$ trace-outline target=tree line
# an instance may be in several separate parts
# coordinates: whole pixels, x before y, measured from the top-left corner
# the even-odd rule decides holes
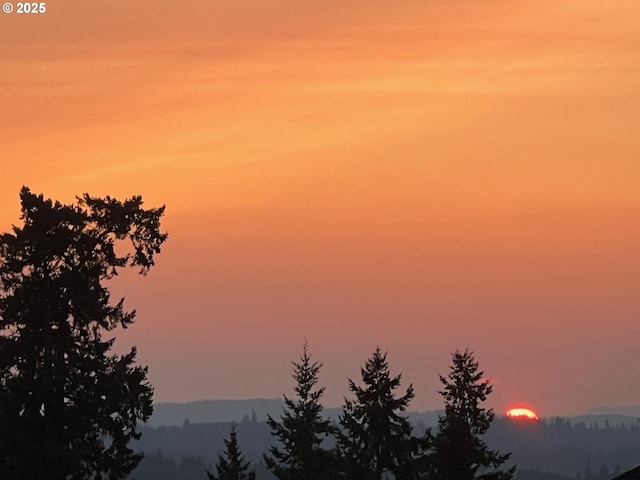
[[[494,419],[494,412],[481,406],[493,389],[489,381],[485,380],[472,351],[454,352],[448,376],[439,375],[445,407],[436,431],[415,432],[404,413],[414,396],[413,386],[400,393],[401,374],[392,375],[386,353],[377,347],[361,369],[361,382],[349,379],[349,390],[354,398],[346,399],[337,423],[322,415],[321,398],[326,388],[317,386],[322,363],[312,360],[306,341],[299,361],[293,363],[294,397],[283,395],[285,406],[279,418],[268,416],[267,423],[276,441],[263,456],[265,466],[279,480],[319,480],[332,479],[377,480],[386,478],[400,480],[442,480],[457,479],[510,480],[516,467],[504,468],[510,455],[489,448],[483,438]],[[225,449],[215,462],[215,471],[206,471],[210,480],[255,480],[255,471],[244,457],[238,443],[235,423],[225,442]]]

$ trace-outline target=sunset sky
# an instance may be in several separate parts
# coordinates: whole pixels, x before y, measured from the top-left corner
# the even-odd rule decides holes
[[[182,401],[207,398],[277,397],[292,390],[290,360],[297,358],[306,336],[314,357],[324,362],[325,406],[339,406],[347,393],[347,377],[358,379],[360,366],[377,345],[388,351],[392,370],[417,389],[412,410],[441,409],[437,373],[447,373],[451,351],[469,346],[496,387],[488,403],[501,412],[517,404],[534,408],[541,416],[578,413],[598,405],[640,405],[640,3],[636,0],[323,0],[135,0],[55,0],[39,15],[0,14],[0,232],[18,223],[20,186],[68,202],[82,192],[120,197],[142,194],[148,207],[166,204],[165,227],[171,235],[150,276],[123,275],[112,288],[139,312],[136,326],[118,334],[119,351],[137,344],[140,362],[149,365],[156,401]]]

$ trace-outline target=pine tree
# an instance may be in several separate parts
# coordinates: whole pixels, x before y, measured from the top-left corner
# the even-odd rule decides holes
[[[141,197],[134,197],[123,202],[108,197],[96,198],[85,194],[72,204],[54,202],[23,187],[20,194],[23,226],[14,226],[12,232],[0,235],[0,426],[0,472],[3,479],[54,480],[60,479],[125,478],[143,457],[128,446],[130,440],[139,438],[138,424],[151,416],[153,388],[148,384],[146,367],[136,366],[136,348],[122,355],[110,353],[114,343],[113,330],[133,324],[136,312],[124,310],[124,298],[113,305],[104,283],[126,266],[138,267],[143,275],[154,265],[154,257],[167,237],[158,227],[165,208],[143,210]],[[118,253],[116,247],[124,241],[129,245],[129,252]]]
[[[280,446],[272,446],[264,457],[265,465],[281,480],[318,480],[330,477],[333,466],[333,453],[321,447],[324,439],[333,435],[337,431],[328,419],[323,418],[320,400],[326,388],[315,388],[318,381],[318,375],[323,363],[312,362],[307,342],[304,342],[302,355],[299,362],[293,362],[293,377],[296,382],[294,389],[297,398],[293,400],[284,395],[285,407],[279,421],[269,415],[267,422]]]
[[[401,375],[391,376],[386,354],[378,346],[362,368],[361,374],[364,387],[358,386],[349,378],[349,390],[355,394],[355,400],[346,399],[340,419],[342,430],[338,443],[342,472],[347,478],[355,480],[380,480],[385,472],[393,472],[396,479],[409,478],[407,470],[413,462],[413,453],[415,449],[415,440],[411,436],[412,429],[408,418],[399,414],[406,409],[414,395],[412,384],[408,387],[405,394],[399,397],[395,396],[394,391],[400,386]]]
[[[467,349],[462,353],[456,351],[453,355],[453,362],[448,377],[438,376],[445,388],[440,392],[445,400],[445,414],[439,418],[439,430],[433,439],[433,452],[430,463],[431,473],[427,478],[435,480],[511,480],[516,467],[503,471],[498,468],[509,460],[510,454],[501,455],[498,451],[490,450],[482,438],[489,428],[494,417],[493,409],[484,409],[481,404],[493,390],[488,380],[483,380],[483,372],[479,371],[479,365],[471,351]]]
[[[255,480],[256,476],[255,471],[250,471],[250,462],[244,460],[244,456],[241,452],[237,440],[237,425],[233,423],[231,429],[229,439],[224,439],[225,448],[224,455],[219,455],[216,464],[217,476],[208,471],[206,472],[209,480]]]

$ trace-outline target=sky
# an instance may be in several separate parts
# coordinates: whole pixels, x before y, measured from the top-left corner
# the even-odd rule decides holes
[[[117,333],[119,352],[137,344],[140,362],[148,365],[156,401],[183,401],[210,398],[273,398],[292,391],[291,366],[307,338],[314,358],[324,363],[319,382],[326,387],[324,405],[337,407],[349,393],[346,378],[359,379],[361,366],[377,345],[387,351],[391,369],[416,388],[411,410],[442,409],[438,374],[446,374],[453,350],[471,348],[494,389],[486,405],[502,412],[512,406],[530,406],[542,416],[577,414],[599,405],[640,405],[640,295],[640,28],[640,4],[635,0],[560,2],[553,0],[324,0],[136,0],[56,0],[41,14],[0,16],[0,232],[18,223],[21,185],[67,203],[83,192],[122,198],[140,194],[148,207],[167,205],[164,225],[170,236],[150,275],[122,274],[110,287],[139,313],[134,327]]]

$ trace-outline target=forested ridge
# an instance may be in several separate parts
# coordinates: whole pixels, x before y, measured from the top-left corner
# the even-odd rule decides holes
[[[511,462],[518,465],[516,478],[526,480],[592,479],[596,480],[609,479],[621,472],[640,464],[640,420],[617,424],[607,423],[603,425],[581,421],[574,424],[567,419],[555,417],[535,422],[521,422],[497,416],[485,438],[490,445],[512,453]],[[139,467],[130,478],[138,480],[203,478],[204,468],[210,468],[216,454],[223,449],[223,440],[233,422],[191,423],[187,421],[181,426],[146,427],[142,429],[142,437],[136,445],[137,449],[147,452]],[[251,412],[247,412],[245,420],[238,423],[238,438],[248,459],[255,463],[258,480],[274,478],[260,460],[262,454],[272,442],[267,422],[251,421]]]

